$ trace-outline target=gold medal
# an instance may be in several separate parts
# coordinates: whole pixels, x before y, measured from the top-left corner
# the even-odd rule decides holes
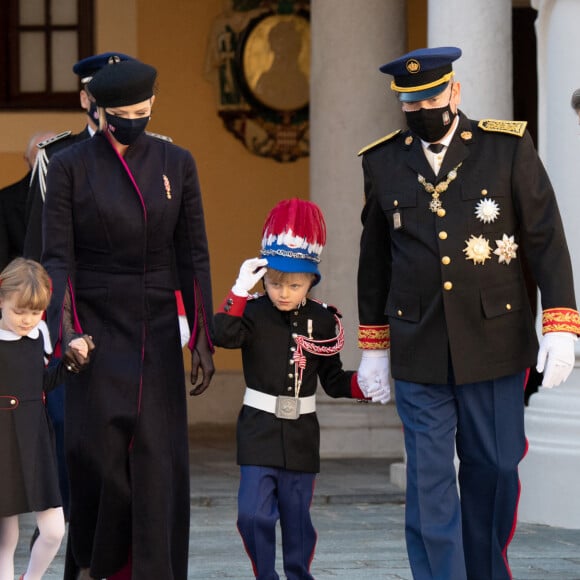
[[[451,170],[448,173],[445,180],[440,182],[436,186],[426,180],[421,174],[418,174],[418,181],[424,188],[426,192],[431,194],[432,199],[429,205],[431,212],[436,213],[443,209],[442,203],[440,199],[440,194],[444,193],[448,189],[450,182],[456,179],[458,170],[462,164],[461,162]]]

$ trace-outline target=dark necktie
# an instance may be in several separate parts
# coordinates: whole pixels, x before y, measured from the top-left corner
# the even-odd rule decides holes
[[[429,150],[436,154],[440,153],[444,148],[445,147],[443,144],[439,143],[433,143],[435,144],[430,144],[428,147]]]

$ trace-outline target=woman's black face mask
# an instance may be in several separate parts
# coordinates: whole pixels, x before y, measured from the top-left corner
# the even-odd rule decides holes
[[[111,133],[118,142],[124,145],[130,145],[135,142],[138,137],[144,132],[149,120],[149,117],[142,117],[134,119],[129,119],[106,113],[106,118],[109,129]]]

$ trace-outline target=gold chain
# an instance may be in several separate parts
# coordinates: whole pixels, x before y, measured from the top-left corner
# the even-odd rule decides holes
[[[428,206],[433,213],[437,213],[443,207],[440,198],[440,194],[444,193],[448,189],[450,182],[456,179],[458,170],[462,164],[461,162],[448,172],[445,180],[440,182],[435,186],[431,183],[426,181],[426,179],[420,174],[418,174],[418,181],[424,188],[426,192],[431,194],[432,199]]]

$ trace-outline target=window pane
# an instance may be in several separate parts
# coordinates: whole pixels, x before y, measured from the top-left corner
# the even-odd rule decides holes
[[[51,20],[51,25],[76,25],[78,20],[77,7],[77,0],[50,0]]]
[[[28,0],[19,2],[19,11],[20,15],[19,20],[19,25],[44,25],[45,21],[44,0]]]
[[[46,83],[45,58],[45,34],[42,32],[25,32],[20,34],[20,92],[43,92],[47,90]]]
[[[52,88],[53,92],[72,92],[78,90],[78,80],[72,71],[72,66],[77,60],[76,56],[78,53],[77,36],[77,32],[66,32],[54,32],[52,36],[52,60],[51,64]]]

